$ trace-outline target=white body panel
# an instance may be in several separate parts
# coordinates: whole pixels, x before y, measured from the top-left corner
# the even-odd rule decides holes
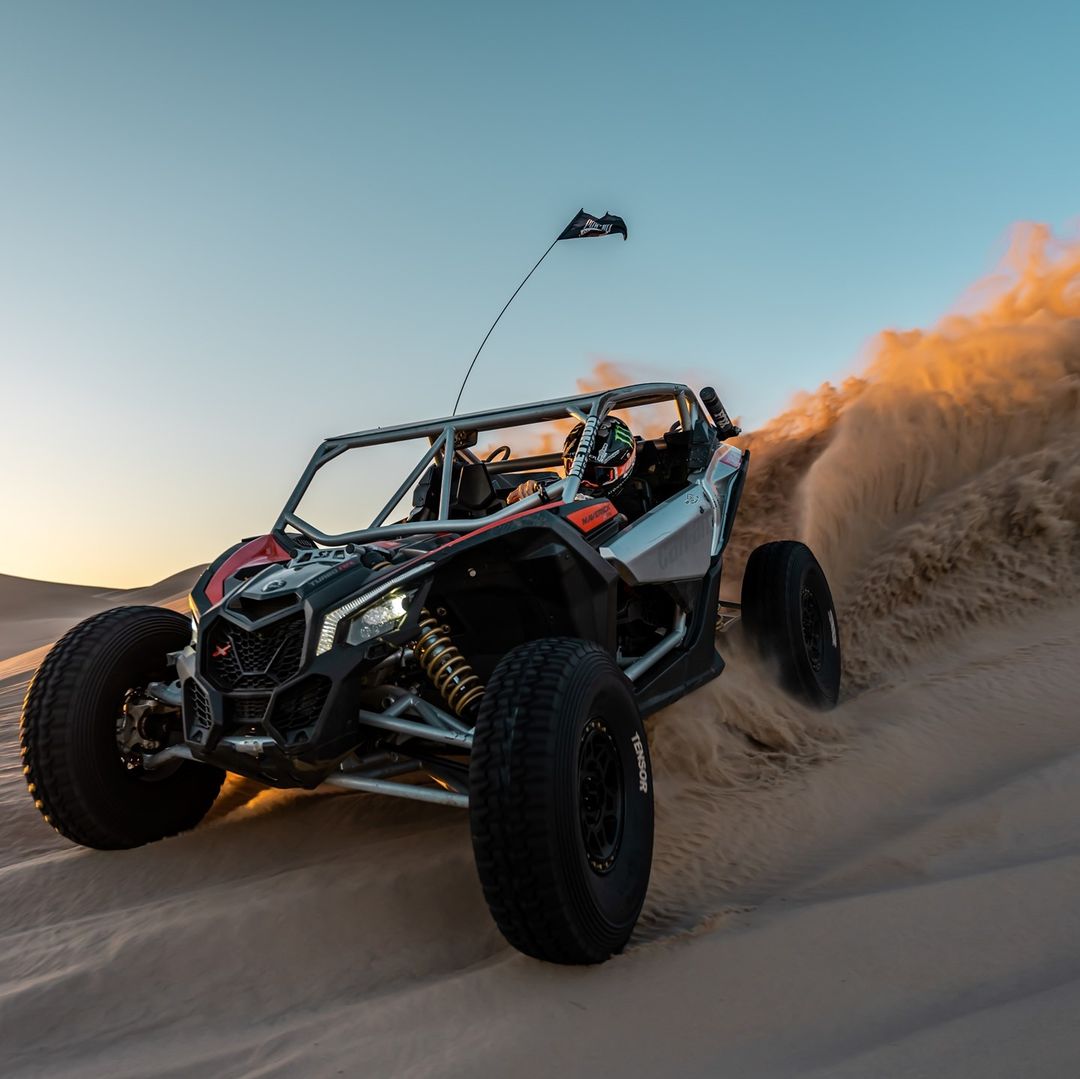
[[[616,568],[625,581],[633,585],[690,579],[704,576],[713,558],[720,550],[733,482],[738,473],[743,454],[735,447],[721,445],[713,456],[707,468],[684,489],[644,515],[608,545],[600,548],[600,554]]]

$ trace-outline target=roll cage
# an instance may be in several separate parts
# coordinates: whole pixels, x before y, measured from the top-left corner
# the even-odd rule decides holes
[[[275,524],[276,531],[291,527],[314,542],[327,547],[436,532],[467,533],[519,513],[559,495],[564,502],[572,502],[578,494],[582,474],[593,446],[597,426],[612,411],[673,401],[683,429],[690,430],[703,415],[692,389],[677,383],[643,383],[619,388],[518,406],[346,434],[325,439],[315,451]],[[437,517],[428,520],[387,522],[387,517],[431,465],[445,459],[447,448],[464,464],[482,464],[472,450],[480,433],[563,419],[576,420],[585,424],[577,451],[566,478],[549,485],[543,493],[531,494],[512,505],[481,518],[451,517],[452,469],[441,469]],[[297,515],[297,509],[320,469],[350,450],[417,439],[428,438],[428,448],[368,527],[335,534],[323,532]],[[562,460],[558,454],[499,461],[492,470],[507,472],[554,465]]]

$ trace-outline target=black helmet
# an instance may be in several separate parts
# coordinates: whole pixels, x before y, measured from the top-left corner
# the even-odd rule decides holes
[[[598,426],[590,455],[581,476],[581,487],[591,493],[598,493],[610,496],[616,494],[630,477],[636,460],[636,441],[628,425],[618,417],[608,416]],[[564,470],[569,474],[585,425],[579,422],[571,431],[564,442],[563,453]]]

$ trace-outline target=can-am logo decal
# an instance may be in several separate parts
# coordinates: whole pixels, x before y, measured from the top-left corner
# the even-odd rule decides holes
[[[638,734],[635,733],[632,737],[631,742],[634,748],[636,757],[639,775],[639,790],[643,793],[648,793],[648,773],[644,749],[642,742]]]
[[[666,571],[686,559],[696,560],[700,555],[707,552],[707,545],[711,536],[713,520],[706,513],[705,507],[699,506],[698,515],[693,517],[658,549],[657,562],[661,571]]]
[[[222,658],[227,656],[231,649],[232,645],[231,641],[215,647],[212,653],[212,658]]]

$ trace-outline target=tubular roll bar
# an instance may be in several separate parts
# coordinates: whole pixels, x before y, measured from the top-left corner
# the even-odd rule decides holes
[[[684,431],[704,416],[693,392],[686,385],[671,383],[645,383],[594,393],[495,410],[327,437],[317,448],[275,523],[275,531],[290,526],[321,546],[339,546],[391,537],[447,532],[464,534],[538,505],[559,493],[565,503],[575,500],[598,424],[613,410],[675,401]],[[509,507],[482,518],[460,519],[450,518],[452,468],[442,468],[437,519],[386,524],[386,519],[431,463],[468,448],[457,444],[459,432],[476,433],[570,418],[586,425],[567,478],[549,486],[543,494],[532,494]],[[367,528],[336,534],[323,533],[297,515],[297,509],[319,469],[349,450],[427,437],[431,445]]]

